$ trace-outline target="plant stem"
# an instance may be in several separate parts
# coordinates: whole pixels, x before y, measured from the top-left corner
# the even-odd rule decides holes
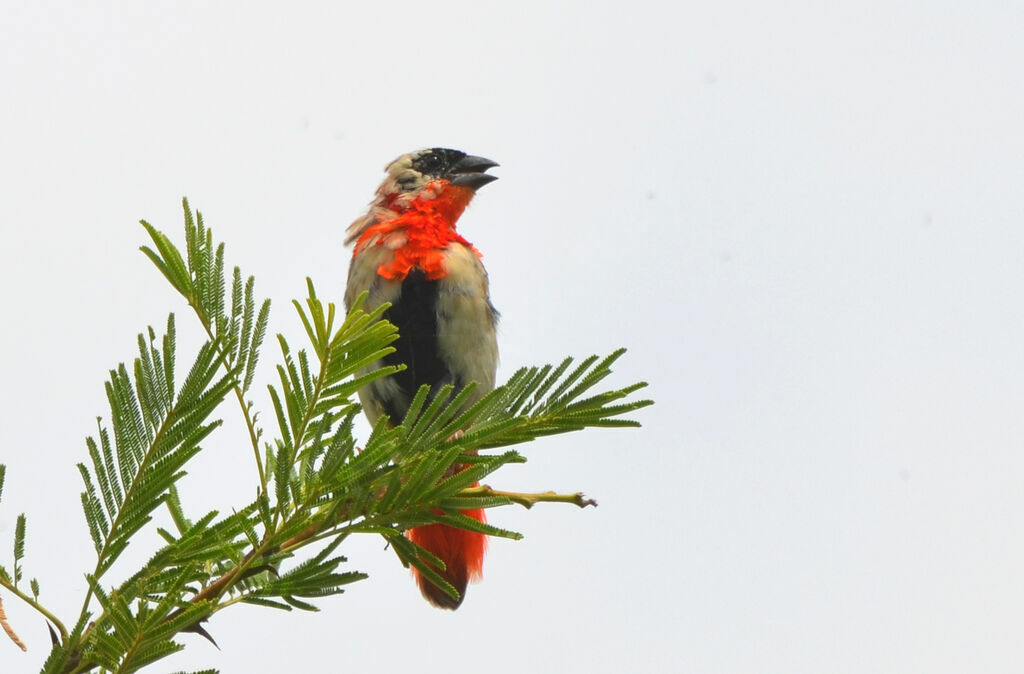
[[[243,392],[241,388],[241,383],[237,383],[233,388],[243,414],[254,452],[254,456],[263,493],[267,493],[267,480],[259,450],[259,442],[254,423],[249,413],[249,409],[245,403]],[[216,345],[221,362],[227,371],[231,373],[232,367],[222,343],[217,341],[208,321],[199,310],[197,306],[191,303],[207,334],[210,341]]]
[[[14,595],[22,600],[41,614],[56,627],[63,641],[69,636],[67,630],[63,623],[52,613],[44,607],[37,601],[20,590],[0,576],[0,584]],[[2,605],[0,605],[0,611],[2,611]]]
[[[589,506],[597,506],[597,501],[585,497],[583,493],[561,494],[552,491],[537,493],[530,493],[512,492],[496,490],[486,485],[463,489],[458,495],[463,496],[494,496],[503,497],[528,509],[541,502],[564,503],[575,505],[581,508]]]

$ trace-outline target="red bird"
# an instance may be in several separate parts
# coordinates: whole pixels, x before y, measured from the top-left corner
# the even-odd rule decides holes
[[[383,414],[394,424],[402,423],[415,393],[424,383],[436,388],[450,383],[457,391],[470,382],[478,382],[469,405],[493,389],[498,358],[495,330],[498,314],[489,300],[488,279],[477,249],[456,231],[456,223],[478,189],[498,178],[485,172],[497,163],[453,149],[434,148],[403,155],[386,167],[386,176],[367,212],[347,229],[346,245],[356,242],[344,300],[348,309],[363,291],[369,292],[365,308],[370,311],[386,301],[392,304],[383,316],[399,329],[396,351],[383,359],[383,364],[406,364],[405,370],[373,382],[358,392],[371,425]],[[414,569],[414,574],[423,596],[435,606],[455,610],[461,603],[468,582],[481,578],[486,535],[437,524],[412,528],[406,536],[441,559],[447,568],[439,573],[459,592],[460,600],[453,600]],[[464,514],[485,522],[484,510],[468,510]]]

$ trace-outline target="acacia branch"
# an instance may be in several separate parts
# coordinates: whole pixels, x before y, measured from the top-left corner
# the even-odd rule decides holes
[[[487,485],[481,485],[464,489],[459,492],[459,496],[467,497],[480,496],[495,496],[505,498],[528,509],[541,502],[560,503],[575,505],[581,508],[598,505],[595,500],[588,498],[581,492],[570,494],[561,494],[551,491],[536,493],[511,492],[496,490]]]
[[[2,586],[30,606],[47,619],[50,623],[56,627],[61,636],[62,640],[66,640],[69,633],[64,625],[52,612],[47,609],[35,599],[26,594],[10,583],[0,575],[0,586]],[[24,648],[6,621],[6,617],[3,611],[2,601],[0,601],[0,620],[3,624],[3,628],[16,644]]]

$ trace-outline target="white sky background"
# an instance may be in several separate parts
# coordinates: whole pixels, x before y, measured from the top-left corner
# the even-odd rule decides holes
[[[180,196],[188,196],[273,306],[271,329],[299,344],[303,333],[289,304],[312,275],[322,295],[340,302],[350,251],[342,249],[342,231],[366,206],[388,160],[415,148],[445,145],[493,158],[503,164],[462,220],[461,231],[484,252],[502,324],[502,380],[518,367],[628,347],[613,385],[646,379],[657,405],[636,415],[644,429],[594,431],[523,446],[531,463],[494,475],[494,486],[525,490],[584,490],[602,505],[583,511],[557,506],[491,511],[492,522],[524,532],[524,542],[493,542],[484,575],[455,615],[431,609],[379,538],[349,544],[350,567],[373,575],[310,615],[236,606],[208,625],[223,650],[187,636],[187,651],[153,670],[291,671],[686,672],[1011,672],[1024,656],[1024,419],[1022,283],[1024,195],[1024,10],[1004,4],[850,2],[850,9],[756,3],[588,3],[554,9],[526,3],[388,3],[344,10],[339,2],[307,6],[123,3],[119,8],[7,3],[0,31],[0,176],[3,312],[0,460],[9,465],[0,521],[0,561],[8,566],[16,513],[29,513],[27,573],[41,580],[44,602],[73,623],[94,558],[80,511],[78,471],[96,415],[108,416],[101,386],[108,368],[134,355],[136,332],[176,311],[184,363],[199,329],[185,305],[140,252],[143,217],[181,241]],[[227,423],[200,457],[182,486],[191,512],[242,504],[253,495],[252,455],[229,406]],[[49,646],[42,620],[6,595],[7,614],[31,647],[28,656],[0,642],[0,672],[36,671]],[[256,398],[271,421],[265,391],[278,350],[268,339]]]

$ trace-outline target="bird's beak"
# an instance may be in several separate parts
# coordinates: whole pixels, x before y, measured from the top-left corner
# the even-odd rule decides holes
[[[476,190],[497,179],[497,176],[487,174],[486,171],[490,168],[500,166],[496,162],[479,156],[467,155],[450,168],[448,172],[451,184]]]

